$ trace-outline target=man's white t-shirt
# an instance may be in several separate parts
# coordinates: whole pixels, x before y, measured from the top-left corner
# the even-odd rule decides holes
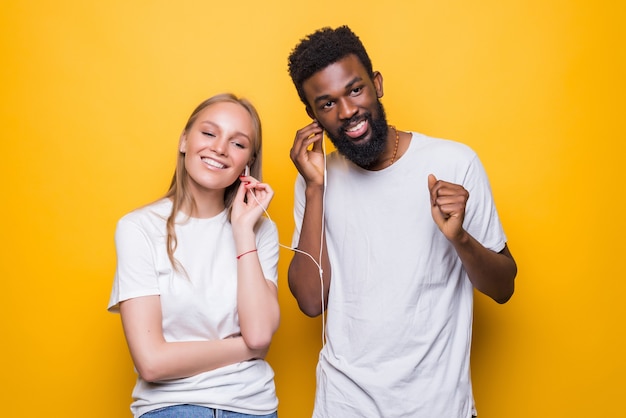
[[[427,176],[432,173],[440,180],[463,185],[470,193],[463,227],[486,247],[497,252],[504,248],[506,241],[494,204],[487,177],[477,155],[466,145],[413,133],[407,152],[391,166],[379,171],[363,170],[335,152],[328,156],[325,213],[326,236],[332,272],[327,312],[326,332],[327,340],[319,355],[314,418],[373,417],[466,418],[475,413],[470,376],[470,349],[472,329],[473,288],[454,249],[432,220]],[[299,175],[296,188],[294,247],[298,242],[305,201],[303,179]]]

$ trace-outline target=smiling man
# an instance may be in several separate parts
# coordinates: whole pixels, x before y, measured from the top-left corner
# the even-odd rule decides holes
[[[477,155],[463,144],[389,126],[382,103],[383,76],[373,69],[371,61],[359,38],[346,25],[335,29],[323,28],[302,39],[289,55],[289,72],[312,123],[297,131],[290,156],[299,172],[295,192],[295,230],[292,244],[297,248],[289,268],[289,286],[302,311],[311,318],[327,312],[326,342],[319,356],[314,418],[367,417],[469,418],[476,415],[470,377],[470,352],[474,288],[503,304],[512,296],[517,270],[495,207],[488,179]],[[322,144],[324,131],[338,150],[325,157]]]

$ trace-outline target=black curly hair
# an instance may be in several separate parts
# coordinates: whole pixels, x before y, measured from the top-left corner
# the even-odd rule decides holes
[[[310,106],[306,99],[303,88],[303,83],[315,73],[351,54],[355,55],[363,65],[371,77],[373,77],[373,70],[371,61],[361,41],[348,26],[344,25],[333,29],[329,27],[322,28],[300,40],[289,56],[288,61],[289,73],[301,100],[306,106]]]

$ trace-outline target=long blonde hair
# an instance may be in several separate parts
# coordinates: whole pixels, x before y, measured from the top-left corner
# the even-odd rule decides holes
[[[178,213],[183,206],[194,210],[196,204],[189,190],[187,184],[189,175],[185,167],[185,154],[179,151],[177,158],[175,171],[169,189],[164,197],[172,200],[172,209],[166,223],[167,237],[167,249],[168,257],[175,270],[180,270],[181,266],[174,256],[177,245],[177,239],[175,231],[175,221]],[[252,152],[248,164],[250,168],[250,175],[261,181],[262,177],[262,133],[260,117],[254,106],[246,99],[238,97],[231,93],[223,93],[214,96],[200,103],[191,114],[183,130],[183,134],[187,132],[195,122],[200,112],[209,106],[217,103],[228,102],[238,104],[244,108],[251,116],[253,127],[253,136],[251,140]],[[224,203],[230,217],[231,210],[233,201],[240,183],[238,177],[234,183],[227,187],[224,194]]]

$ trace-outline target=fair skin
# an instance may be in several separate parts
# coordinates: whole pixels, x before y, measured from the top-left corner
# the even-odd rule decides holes
[[[276,286],[264,277],[257,253],[253,252],[237,260],[237,276],[238,284],[237,305],[241,334],[221,340],[205,341],[169,342],[165,340],[162,327],[162,314],[159,296],[139,297],[120,302],[120,310],[124,331],[135,366],[144,380],[152,382],[187,377],[228,365],[256,358],[264,358],[269,348],[271,339],[279,324],[279,310]],[[191,217],[206,218],[216,216],[224,210],[224,190],[240,176],[242,181],[232,207],[231,220],[234,241],[238,254],[257,248],[253,227],[273,197],[273,191],[269,185],[259,182],[251,176],[242,176],[246,165],[250,162],[254,132],[250,115],[241,105],[228,102],[217,102],[203,109],[190,129],[181,135],[180,151],[185,153],[185,166],[189,175],[187,183],[196,203],[194,208],[182,208]]]
[[[314,121],[297,132],[290,155],[293,162],[306,183],[306,204],[298,249],[309,254],[318,255],[322,250],[324,300],[327,304],[331,277],[331,271],[325,243],[320,235],[322,231],[324,164],[322,145],[324,130],[336,133],[343,129],[346,135],[361,143],[371,140],[371,129],[366,119],[358,118],[368,112],[376,114],[376,101],[383,96],[382,75],[376,71],[371,77],[356,56],[349,55],[314,74],[302,84],[308,103],[307,112]],[[505,303],[513,295],[517,266],[507,246],[498,254],[484,247],[462,228],[469,193],[462,186],[439,180],[432,174],[423,181],[431,197],[433,220],[455,249],[473,285],[480,291],[500,303]],[[296,252],[290,264],[288,276],[290,289],[297,300],[301,310],[309,316],[316,316],[322,313],[319,270],[306,255]],[[386,148],[369,170],[380,170],[388,166],[395,146],[395,131],[389,129]],[[400,158],[409,146],[410,133],[401,132],[396,160]],[[344,122],[349,120],[355,121],[344,127]]]

